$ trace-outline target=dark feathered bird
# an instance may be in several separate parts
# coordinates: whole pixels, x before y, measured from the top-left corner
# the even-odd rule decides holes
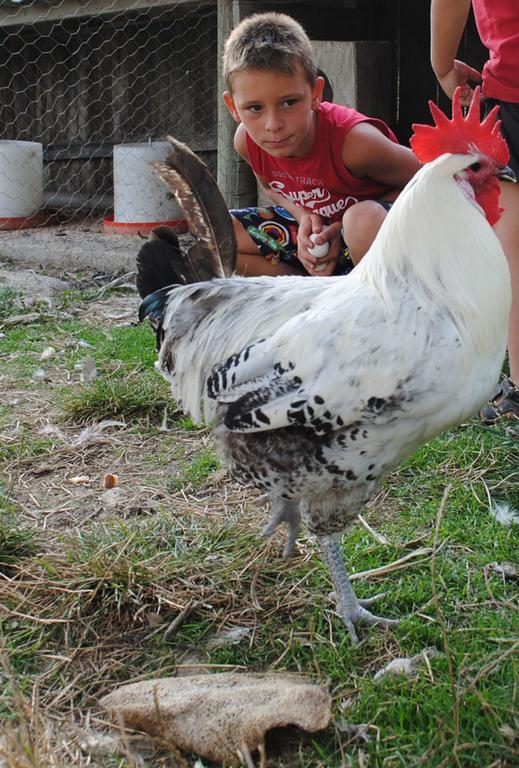
[[[146,287],[162,280],[155,268],[169,246],[175,252],[174,283],[213,279],[167,288],[144,299],[140,317],[150,313],[156,317],[160,372],[171,382],[173,394],[185,410],[199,420],[203,401],[206,420],[214,421],[216,440],[234,477],[267,493],[273,504],[273,517],[266,532],[270,534],[281,521],[289,524],[291,549],[301,518],[319,539],[333,579],[339,613],[355,643],[357,622],[392,623],[371,614],[355,596],[342,560],[339,537],[377,490],[381,478],[432,436],[472,415],[489,395],[499,375],[505,348],[510,297],[510,278],[504,253],[488,222],[498,215],[499,176],[503,175],[506,146],[497,131],[495,114],[480,126],[476,103],[465,121],[457,97],[451,122],[436,109],[437,127],[416,126],[413,148],[425,165],[398,198],[369,252],[348,277],[229,278],[234,268],[235,248],[230,219],[214,182],[188,149],[173,140],[170,162],[159,171],[179,198],[197,239],[195,266],[192,251],[184,257],[172,243],[150,242],[139,254],[140,285]]]

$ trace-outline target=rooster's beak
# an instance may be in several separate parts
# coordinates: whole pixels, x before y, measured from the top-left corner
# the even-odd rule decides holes
[[[517,183],[518,180],[516,174],[510,166],[503,166],[497,174],[497,178],[502,181],[507,181]]]

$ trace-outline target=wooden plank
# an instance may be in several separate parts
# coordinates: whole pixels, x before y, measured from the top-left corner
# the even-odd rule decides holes
[[[69,144],[65,146],[45,146],[43,151],[44,161],[61,161],[74,159],[87,159],[112,157],[113,149],[114,145],[110,143],[88,143],[86,144]],[[204,137],[198,138],[195,136],[189,139],[189,145],[192,150],[196,152],[215,152],[217,148],[215,141]]]
[[[216,91],[217,105],[217,182],[228,205],[232,208],[232,200],[234,193],[234,157],[233,138],[235,125],[223,101],[222,94],[227,89],[223,77],[223,70],[222,59],[225,41],[233,26],[233,0],[218,0],[217,25],[217,87]]]
[[[263,4],[256,2],[251,3],[240,0],[218,0],[218,80],[217,89],[218,111],[218,170],[217,181],[230,208],[237,207],[242,207],[254,204],[256,199],[256,181],[248,165],[238,157],[234,150],[233,141],[236,125],[229,113],[223,101],[223,93],[227,87],[222,74],[222,58],[225,41],[232,28],[250,13],[261,10]]]
[[[44,2],[33,3],[29,6],[21,6],[9,8],[0,7],[0,27],[16,26],[54,21],[60,21],[64,19],[124,13],[131,11],[161,8],[176,8],[180,6],[191,6],[196,8],[205,5],[215,5],[216,0],[153,0],[153,3],[148,0],[113,0],[107,3],[102,0],[91,0],[86,3],[79,3],[75,0],[64,0],[58,5],[48,5]]]
[[[286,8],[279,8],[279,6],[294,6],[294,0],[265,0],[261,3],[256,0],[238,0],[241,9],[240,13],[242,18],[252,13],[278,10],[281,12],[287,12]],[[320,0],[319,4],[319,8],[353,9],[357,7],[359,0]],[[309,5],[310,7],[317,6],[316,0],[297,0],[297,6]]]

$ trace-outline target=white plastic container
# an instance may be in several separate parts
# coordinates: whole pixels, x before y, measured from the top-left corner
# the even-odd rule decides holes
[[[36,142],[9,140],[0,140],[0,219],[12,219],[27,218],[32,216],[42,207],[43,173],[43,165],[42,144]]]
[[[114,223],[159,223],[180,220],[182,216],[179,206],[153,168],[153,163],[164,162],[169,152],[169,144],[165,142],[152,142],[148,143],[124,144],[114,146],[113,157],[114,185]]]

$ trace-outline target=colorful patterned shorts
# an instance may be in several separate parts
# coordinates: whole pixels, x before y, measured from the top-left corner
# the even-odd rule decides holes
[[[297,257],[297,236],[298,224],[291,214],[281,206],[272,207],[252,207],[240,209],[231,209],[230,213],[240,222],[246,231],[258,246],[260,253],[273,265],[277,265],[280,261],[291,264],[304,272]],[[346,275],[352,270],[354,265],[350,258],[348,246],[344,241],[341,234],[341,245],[340,254],[333,275]],[[378,201],[388,211],[392,204],[384,201]]]

